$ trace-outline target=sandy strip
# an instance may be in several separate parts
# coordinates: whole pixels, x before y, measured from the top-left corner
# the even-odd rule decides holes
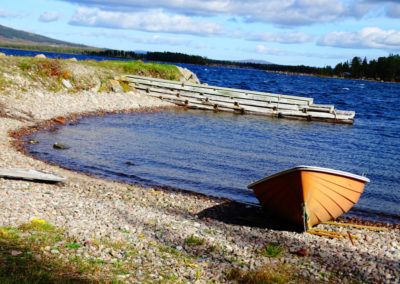
[[[97,93],[88,91],[79,93],[54,93],[36,90],[31,92],[0,94],[0,104],[3,108],[0,124],[0,167],[34,169],[57,174],[67,178],[67,182],[55,185],[13,180],[0,179],[0,226],[17,226],[36,218],[42,219],[66,230],[80,240],[113,241],[122,241],[136,248],[138,252],[135,262],[136,268],[128,274],[121,276],[121,280],[133,282],[162,280],[166,269],[183,280],[192,282],[227,281],[226,273],[230,268],[253,269],[267,265],[272,267],[284,263],[295,266],[299,278],[336,281],[351,280],[378,282],[400,282],[400,229],[392,228],[387,232],[322,225],[316,228],[351,234],[358,237],[353,246],[349,239],[341,240],[282,230],[260,217],[262,213],[259,209],[225,201],[177,191],[173,192],[139,187],[93,178],[48,164],[25,155],[12,146],[15,141],[8,133],[16,130],[36,125],[59,116],[68,117],[78,113],[119,111],[170,106],[162,101],[133,92],[125,93]],[[102,259],[107,262],[124,261],[124,248],[110,250],[100,247],[92,249],[82,249],[79,253],[82,257]],[[278,243],[285,250],[279,258],[264,257],[261,252],[268,243]],[[167,256],[159,251],[161,247],[180,252],[191,260],[190,265],[180,257]],[[191,235],[205,240],[204,244],[193,246],[188,245],[187,240]],[[70,255],[60,255],[66,258]]]

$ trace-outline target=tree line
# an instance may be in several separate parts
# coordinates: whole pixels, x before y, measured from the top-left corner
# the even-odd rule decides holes
[[[322,68],[319,73],[320,75],[331,76],[346,77],[360,79],[366,79],[379,80],[391,82],[400,82],[400,55],[392,55],[392,54],[387,57],[380,57],[376,60],[372,60],[368,61],[366,58],[362,59],[359,57],[354,57],[351,62],[347,61],[343,63],[338,64],[333,68],[329,66]]]
[[[375,59],[368,61],[367,58],[354,57],[352,60],[337,64],[335,67],[328,66],[324,67],[316,67],[301,65],[296,66],[292,65],[266,64],[209,59],[205,57],[172,52],[139,52],[109,49],[87,49],[83,48],[34,46],[20,46],[19,49],[23,49],[81,54],[85,55],[126,59],[162,62],[204,65],[237,67],[242,68],[250,68],[273,72],[296,74],[302,74],[345,78],[364,79],[393,82],[400,82],[400,55],[395,55],[391,54],[387,57],[379,57],[376,61]],[[14,44],[2,44],[1,46],[8,48],[19,48]]]
[[[226,66],[258,69],[266,71],[274,72],[323,76],[359,79],[366,79],[393,82],[400,82],[400,55],[391,55],[368,61],[367,58],[354,57],[352,60],[337,64],[334,68],[327,66],[322,68],[302,65],[293,66],[289,65],[251,63],[209,59],[201,56],[170,52],[156,52],[138,53],[130,51],[104,49],[106,50],[89,50],[84,52],[84,54],[91,55],[131,59],[163,62],[180,63],[202,65]]]

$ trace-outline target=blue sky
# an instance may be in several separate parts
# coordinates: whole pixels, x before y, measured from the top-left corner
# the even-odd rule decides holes
[[[0,24],[62,40],[99,47],[127,50],[168,51],[199,55],[214,59],[229,60],[255,59],[268,61],[279,64],[321,66],[329,65],[334,66],[355,56],[365,57],[372,59],[391,54],[400,54],[400,0],[381,1],[375,0],[272,0],[268,1],[254,0],[154,0],[150,1],[128,0],[107,1],[103,0],[1,0],[0,11]]]

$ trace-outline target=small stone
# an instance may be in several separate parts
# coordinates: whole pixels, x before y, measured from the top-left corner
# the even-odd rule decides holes
[[[45,249],[46,251],[50,251],[51,249],[51,247],[50,246],[46,246]]]
[[[11,253],[12,256],[17,256],[23,253],[20,251],[12,250]]]
[[[309,253],[305,250],[302,249],[297,251],[297,255],[302,256],[307,256],[308,254]]]
[[[63,79],[62,78],[62,83],[67,89],[71,89],[72,87],[72,85],[69,80]]]
[[[325,252],[319,252],[319,256],[322,258],[325,258],[329,255]]]
[[[57,254],[61,253],[57,250],[54,249],[50,251],[52,254]]]
[[[28,143],[34,145],[39,143],[39,141],[38,140],[32,139],[33,140],[29,140]]]
[[[78,61],[77,58],[74,57],[70,58],[66,59],[66,60],[76,62]]]
[[[178,246],[177,245],[176,250],[180,251],[184,248],[182,246]]]
[[[68,149],[71,147],[57,142],[53,144],[53,148],[55,149],[62,150]]]
[[[57,117],[53,119],[53,120],[58,123],[61,124],[66,124],[66,121],[64,117],[60,116]]]
[[[37,58],[45,58],[47,57],[43,54],[38,54],[34,57]]]

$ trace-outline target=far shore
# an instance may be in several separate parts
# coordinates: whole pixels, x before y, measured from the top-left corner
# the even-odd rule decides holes
[[[0,69],[3,76],[14,83],[1,85],[0,92],[0,167],[34,169],[66,177],[68,181],[57,184],[47,184],[18,180],[0,179],[0,242],[9,245],[11,232],[18,232],[19,243],[26,247],[10,247],[0,253],[0,273],[2,268],[1,259],[23,256],[28,248],[31,252],[31,259],[44,267],[52,263],[57,263],[59,267],[68,267],[62,271],[56,270],[65,279],[83,279],[89,281],[119,281],[127,283],[153,282],[174,283],[178,281],[198,283],[281,279],[282,282],[383,282],[394,283],[400,281],[400,226],[389,226],[384,230],[376,230],[320,224],[316,228],[335,232],[345,236],[351,234],[352,239],[345,237],[331,238],[292,231],[257,207],[247,206],[224,199],[213,198],[178,190],[162,190],[158,188],[146,188],[95,178],[40,161],[24,154],[22,140],[29,131],[76,119],[83,115],[103,115],[107,113],[155,110],[174,107],[170,104],[142,94],[134,90],[88,88],[80,91],[72,91],[62,85],[55,91],[47,89],[41,82],[11,71],[19,68],[18,62],[8,70]],[[27,224],[48,224],[61,229],[56,237],[32,241],[36,233],[26,230]],[[92,69],[72,62],[70,72],[83,77],[96,73],[96,66]]]

